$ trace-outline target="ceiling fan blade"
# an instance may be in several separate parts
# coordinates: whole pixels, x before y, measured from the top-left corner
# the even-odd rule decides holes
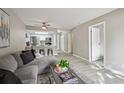
[[[46,24],[46,26],[52,26],[50,24]]]

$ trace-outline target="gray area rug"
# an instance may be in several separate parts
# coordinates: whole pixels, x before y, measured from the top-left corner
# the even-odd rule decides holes
[[[38,79],[37,82],[38,80],[37,84],[55,84],[55,82],[53,76],[52,77],[51,73],[46,73],[44,74],[38,75]]]

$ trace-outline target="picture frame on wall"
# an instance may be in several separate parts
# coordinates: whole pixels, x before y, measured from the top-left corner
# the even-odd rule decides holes
[[[6,12],[1,9],[0,10],[0,48],[3,48],[11,46],[10,45],[10,27],[9,20],[9,16]]]

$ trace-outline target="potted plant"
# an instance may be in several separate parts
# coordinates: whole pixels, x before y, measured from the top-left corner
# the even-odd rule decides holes
[[[63,70],[67,70],[69,66],[69,61],[66,59],[62,58],[60,61],[60,66],[61,66]]]

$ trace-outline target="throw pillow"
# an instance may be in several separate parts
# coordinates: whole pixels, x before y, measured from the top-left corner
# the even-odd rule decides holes
[[[36,50],[31,49],[32,55],[33,53],[34,58],[36,58],[35,51]]]
[[[34,56],[33,56],[31,51],[26,51],[28,52],[21,53],[20,56],[22,59],[24,65],[34,60]]]
[[[36,51],[32,49],[30,50],[26,50],[22,51],[22,53],[29,52],[31,52],[34,58],[36,58],[35,52]]]

